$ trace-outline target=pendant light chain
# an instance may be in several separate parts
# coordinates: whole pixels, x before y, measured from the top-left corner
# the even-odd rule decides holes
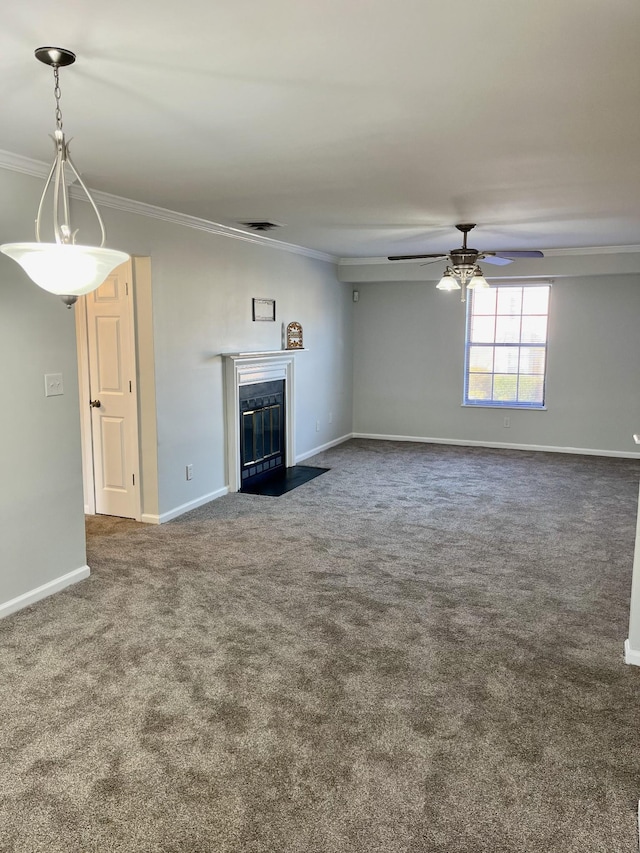
[[[55,112],[56,120],[56,126],[57,130],[62,131],[63,127],[62,114],[60,105],[61,91],[59,83],[59,76],[58,65],[53,64],[53,69],[55,85],[54,88],[54,95],[56,102],[56,108]]]

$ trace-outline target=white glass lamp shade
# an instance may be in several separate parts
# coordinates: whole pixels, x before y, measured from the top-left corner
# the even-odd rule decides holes
[[[436,288],[445,291],[452,291],[460,289],[460,285],[454,276],[451,270],[447,269],[444,273]]]
[[[129,259],[129,255],[120,251],[103,248],[70,244],[42,243],[9,243],[0,247],[0,251],[15,260],[35,283],[43,289],[57,295],[81,296],[94,290],[100,286],[112,270]]]
[[[467,289],[480,288],[488,288],[489,284],[484,277],[479,267],[477,267],[471,279],[467,285]]]

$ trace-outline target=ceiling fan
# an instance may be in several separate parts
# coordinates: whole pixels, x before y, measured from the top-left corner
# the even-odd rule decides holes
[[[478,264],[479,259],[494,265],[506,265],[518,258],[540,258],[545,257],[541,251],[496,251],[490,252],[480,251],[467,246],[467,235],[476,225],[469,223],[462,223],[455,226],[463,235],[463,245],[459,248],[446,253],[436,253],[417,255],[389,256],[388,260],[394,261],[399,260],[445,259],[449,261],[442,278],[436,287],[442,290],[462,290],[461,301],[465,302],[465,289],[489,287]]]

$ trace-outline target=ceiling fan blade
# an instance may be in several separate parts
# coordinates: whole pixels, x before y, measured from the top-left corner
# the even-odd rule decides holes
[[[512,263],[512,260],[504,257],[490,255],[486,255],[481,259],[483,263],[487,263],[495,265],[506,265]]]
[[[431,258],[436,259],[444,259],[448,257],[446,254],[438,253],[440,254],[426,254],[416,255],[394,256],[390,256],[386,259],[391,260],[410,260]]]
[[[543,252],[539,251],[532,250],[530,251],[502,251],[495,253],[504,258],[509,258],[513,259],[522,258],[540,258],[544,257]]]
[[[431,264],[431,263],[442,262],[442,260],[446,258],[446,256],[437,256],[439,257],[432,258],[419,265],[420,267],[425,266]]]

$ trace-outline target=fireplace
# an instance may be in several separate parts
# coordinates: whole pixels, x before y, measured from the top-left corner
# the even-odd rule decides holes
[[[285,420],[285,380],[274,380],[268,382],[256,383],[240,386],[239,393],[240,467],[241,490],[284,471],[286,467],[285,447],[286,443]]]
[[[223,354],[225,374],[226,430],[227,464],[229,492],[240,491],[250,477],[269,475],[280,463],[285,469],[294,466],[296,461],[295,438],[295,402],[294,361],[303,350]],[[280,383],[281,400],[272,403],[273,391],[263,389],[273,383]],[[276,440],[274,431],[278,421],[280,438]],[[249,471],[248,477],[243,475],[245,469]],[[282,456],[281,463],[276,461]],[[257,470],[262,464],[262,471]]]

